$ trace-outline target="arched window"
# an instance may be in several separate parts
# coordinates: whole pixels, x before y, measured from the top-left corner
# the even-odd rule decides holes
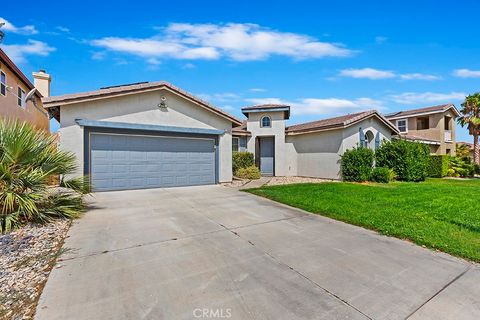
[[[262,127],[271,127],[271,118],[268,116],[263,116],[260,121],[261,128]]]
[[[370,130],[365,133],[365,147],[372,149],[374,149],[375,145],[374,144],[374,140],[375,138],[373,133]]]

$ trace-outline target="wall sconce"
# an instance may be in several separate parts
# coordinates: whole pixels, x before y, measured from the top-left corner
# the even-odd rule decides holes
[[[164,96],[161,96],[160,100],[161,100],[159,104],[158,105],[159,109],[163,110],[167,110],[167,105],[166,100],[168,99]]]

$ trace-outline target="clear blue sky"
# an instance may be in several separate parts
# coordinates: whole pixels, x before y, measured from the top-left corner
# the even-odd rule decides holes
[[[254,103],[269,102],[286,102],[293,106],[290,124],[373,108],[386,112],[452,102],[459,107],[464,95],[480,91],[480,33],[475,13],[480,11],[480,1],[441,2],[435,1],[238,1],[138,1],[110,4],[98,1],[64,2],[53,1],[29,3],[28,10],[10,1],[2,4],[0,19],[7,20],[6,37],[2,46],[27,75],[39,69],[45,69],[53,76],[52,94],[56,95],[96,89],[103,86],[143,81],[166,80],[240,117],[240,107]],[[471,140],[464,129],[459,129],[457,140]]]

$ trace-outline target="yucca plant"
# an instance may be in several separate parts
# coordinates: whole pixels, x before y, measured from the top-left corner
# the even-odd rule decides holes
[[[83,195],[89,192],[89,186],[85,178],[65,179],[67,175],[74,173],[77,168],[75,156],[71,153],[58,150],[55,139],[50,133],[36,130],[30,124],[13,121],[0,121],[0,233],[8,232],[25,222],[45,222],[55,218],[77,218],[85,208]],[[53,181],[55,176],[59,177],[57,185],[49,185],[49,181]]]

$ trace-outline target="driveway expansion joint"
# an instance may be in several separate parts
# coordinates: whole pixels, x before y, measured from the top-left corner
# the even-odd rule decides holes
[[[467,268],[455,277],[436,292],[428,299],[424,302],[411,313],[404,319],[406,320],[410,318],[422,308],[436,297],[445,290],[451,285],[458,280],[469,271],[473,268],[469,265]]]

